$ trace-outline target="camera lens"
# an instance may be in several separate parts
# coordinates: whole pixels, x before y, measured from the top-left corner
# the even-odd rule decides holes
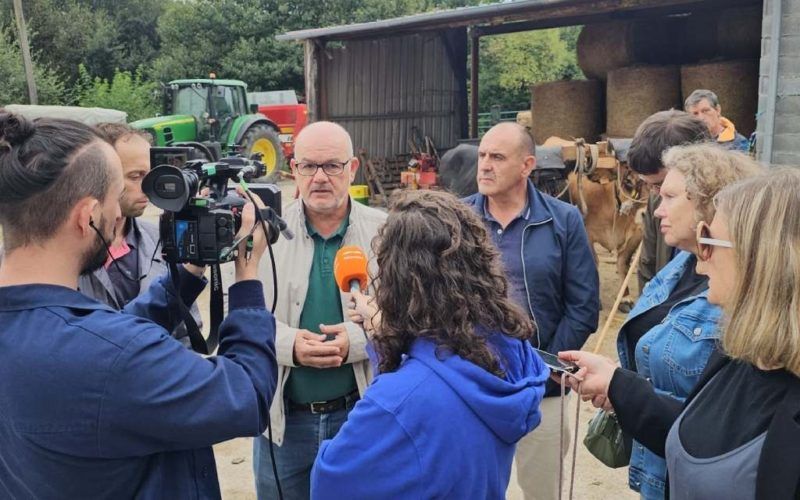
[[[197,176],[192,170],[184,170],[168,165],[160,165],[149,172],[143,180],[142,187],[143,191],[152,203],[160,209],[177,212],[183,209],[188,203],[193,194],[197,192],[199,181]]]

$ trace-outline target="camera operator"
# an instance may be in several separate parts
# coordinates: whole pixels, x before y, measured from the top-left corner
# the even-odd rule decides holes
[[[261,285],[256,279],[258,263],[267,245],[261,228],[254,230],[252,251],[240,251],[235,264],[237,283],[230,288],[230,314],[221,326],[218,356],[206,359],[186,349],[168,334],[179,316],[174,310],[178,297],[191,304],[204,287],[206,281],[181,270],[183,284],[178,295],[166,274],[120,313],[77,292],[78,277],[101,266],[107,260],[106,244],[114,238],[114,223],[120,216],[119,199],[123,191],[122,169],[116,152],[90,128],[73,121],[40,119],[32,123],[16,115],[0,112],[0,217],[6,254],[0,268],[0,423],[0,498],[218,498],[220,494],[211,444],[237,437],[259,435],[267,427],[268,411],[275,388],[274,318],[265,310]],[[250,231],[256,221],[254,207],[248,203],[243,213],[241,235]]]

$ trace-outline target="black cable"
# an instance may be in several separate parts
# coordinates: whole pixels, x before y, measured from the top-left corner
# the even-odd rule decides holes
[[[261,223],[267,243],[267,247],[270,258],[272,275],[273,277],[273,302],[271,308],[271,312],[274,314],[276,308],[278,292],[277,281],[277,274],[274,254],[270,240],[267,225],[252,195],[248,189],[245,193],[256,208],[256,220]]]
[[[273,302],[271,310],[273,315],[276,307],[278,291],[277,284],[276,264],[272,247],[269,236],[267,225],[255,200],[248,189],[244,191],[254,206],[256,215],[256,221],[261,223],[263,232],[266,239],[271,265],[273,280]],[[279,477],[275,458],[270,414],[268,408],[267,417],[268,426],[267,427],[270,457],[279,500],[283,500],[283,495]]]
[[[278,493],[279,500],[283,500],[283,494],[278,475],[276,462],[274,453],[273,442],[273,438],[271,426],[271,419],[268,411],[267,416],[268,425],[267,428],[268,432],[269,448],[270,457],[274,476]]]

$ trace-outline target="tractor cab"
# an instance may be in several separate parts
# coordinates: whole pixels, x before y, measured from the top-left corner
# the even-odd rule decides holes
[[[197,138],[202,141],[224,142],[235,119],[248,114],[246,98],[246,87],[244,83],[236,80],[224,80],[209,79],[205,80],[177,80],[169,83],[165,92],[164,115],[181,115],[194,117],[197,128]]]

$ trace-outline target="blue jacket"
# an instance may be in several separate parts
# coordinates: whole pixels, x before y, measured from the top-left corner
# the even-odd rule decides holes
[[[204,358],[190,351],[169,335],[177,320],[175,293],[166,275],[120,313],[72,289],[50,285],[0,286],[0,494],[0,498],[115,498],[174,499],[220,498],[212,445],[239,436],[258,436],[266,427],[268,409],[275,387],[274,319],[266,312],[259,281],[243,282],[230,287],[230,313],[221,326],[218,356]],[[206,283],[198,279],[180,294],[185,302],[192,303]]]
[[[528,312],[535,321],[537,328],[536,344],[539,348],[555,354],[560,351],[581,349],[590,334],[596,330],[600,306],[599,295],[599,279],[595,262],[580,212],[576,207],[539,192],[528,179],[528,198],[531,209],[526,220],[520,251],[523,257],[524,278],[528,297]],[[464,199],[480,216],[485,216],[486,197],[479,192]],[[548,395],[556,394],[558,390],[553,387],[548,391]]]
[[[541,417],[539,407],[549,370],[526,342],[495,333],[489,335],[489,344],[498,355],[506,375],[500,378],[462,358],[437,348],[431,340],[417,339],[412,345],[408,355],[397,371],[379,375],[349,415],[347,421],[333,440],[323,442],[312,471],[311,496],[315,499],[357,499],[504,498],[509,479],[516,442],[539,424]]]
[[[637,343],[635,352],[636,368],[639,373],[650,380],[657,393],[670,396],[681,401],[685,400],[697,384],[719,337],[718,323],[722,314],[721,308],[709,303],[707,299],[708,289],[700,293],[684,299],[673,306],[663,321],[643,335]],[[632,489],[640,492],[643,498],[664,498],[666,471],[666,465],[664,459],[653,453],[641,444],[634,441],[629,470],[629,484]],[[627,322],[665,301],[687,268],[692,253],[680,252],[646,285],[641,296],[627,318]],[[623,324],[617,342],[619,358],[624,369],[634,369],[628,365],[628,356],[625,325]]]

